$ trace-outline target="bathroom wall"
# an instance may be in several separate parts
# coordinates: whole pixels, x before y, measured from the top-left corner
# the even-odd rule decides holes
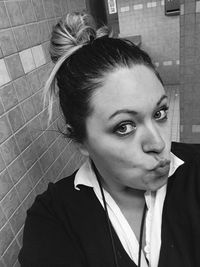
[[[190,0],[182,0],[181,3],[180,30],[180,98],[181,140],[185,142],[196,143],[200,143],[200,79],[200,1]]]
[[[43,109],[42,100],[42,93],[45,81],[52,66],[48,52],[49,38],[52,27],[63,14],[70,10],[81,10],[85,8],[84,0],[11,0],[1,1],[0,2],[0,266],[9,267],[18,266],[17,257],[22,241],[23,226],[26,214],[26,210],[30,207],[36,195],[42,192],[46,189],[48,182],[53,182],[71,173],[78,165],[82,159],[80,155],[76,150],[69,140],[64,139],[57,131],[57,125],[60,121],[58,107],[54,104],[54,114],[50,125],[47,125],[47,108]]]
[[[157,66],[159,72],[165,84],[179,84],[179,45],[180,35],[179,16],[165,16],[164,5],[164,0],[117,0],[120,31],[120,37],[134,36],[141,35],[142,48],[148,52]]]

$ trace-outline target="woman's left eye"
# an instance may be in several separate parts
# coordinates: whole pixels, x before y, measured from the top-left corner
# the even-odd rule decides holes
[[[136,129],[136,125],[134,123],[128,122],[126,123],[124,123],[120,125],[115,129],[115,133],[116,133],[121,136],[124,136],[129,134],[135,131]]]
[[[166,107],[164,108],[159,110],[155,113],[154,118],[157,120],[163,120],[167,119],[168,111],[168,107]]]

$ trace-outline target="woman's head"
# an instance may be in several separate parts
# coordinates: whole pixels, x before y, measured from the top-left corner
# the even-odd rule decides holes
[[[97,30],[93,27],[87,15],[75,13],[66,17],[64,21],[56,26],[52,38],[52,45],[51,52],[53,60],[58,61],[48,83],[54,82],[56,77],[60,104],[66,123],[69,127],[68,136],[80,143],[81,152],[91,157],[100,173],[111,187],[127,186],[131,188],[156,190],[166,183],[169,170],[170,154],[170,126],[167,119],[167,111],[168,107],[167,98],[160,78],[147,54],[135,45],[127,41],[109,37],[107,28]],[[50,95],[55,91],[55,87],[51,88]],[[64,55],[59,51],[64,47]]]
[[[86,120],[93,110],[90,101],[93,94],[104,84],[105,76],[121,67],[128,68],[138,65],[143,65],[149,68],[157,77],[161,82],[161,80],[152,63],[150,58],[146,53],[136,46],[128,41],[117,39],[110,37],[110,31],[106,26],[96,30],[94,22],[90,16],[84,13],[72,13],[63,18],[55,27],[52,34],[50,51],[52,59],[55,63],[54,69],[47,84],[47,88],[46,92],[51,98],[55,91],[55,81],[57,82],[59,99],[60,104],[65,121],[68,127],[67,136],[81,143],[87,138],[86,125]],[[50,86],[51,90],[48,89]]]

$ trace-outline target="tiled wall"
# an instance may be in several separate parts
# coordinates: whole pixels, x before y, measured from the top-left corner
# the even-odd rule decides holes
[[[164,80],[165,84],[175,84],[179,83],[179,41],[180,37],[179,26],[179,16],[165,16],[164,5],[164,0],[118,0],[117,2],[118,6],[118,10],[120,30],[120,36],[125,37],[123,36],[141,35],[142,43],[142,48],[148,52],[151,56],[156,64],[159,72]]]
[[[200,1],[190,0],[182,0],[181,3],[180,31],[180,77],[181,84],[180,97],[181,108],[180,112],[181,120],[181,140],[186,141],[184,142],[200,143],[200,80]]]
[[[47,127],[47,109],[43,110],[42,99],[42,92],[45,81],[52,66],[48,52],[49,39],[51,28],[63,14],[69,10],[85,9],[84,0],[14,0],[8,0],[4,1],[0,0],[0,266],[9,267],[18,266],[17,257],[22,241],[22,232],[27,209],[32,203],[36,195],[46,189],[47,185],[50,181],[55,181],[67,175],[72,172],[81,159],[80,154],[75,150],[73,145],[67,140],[62,138],[60,134],[56,131],[59,120],[60,122],[58,108],[54,104],[54,115],[50,125]]]

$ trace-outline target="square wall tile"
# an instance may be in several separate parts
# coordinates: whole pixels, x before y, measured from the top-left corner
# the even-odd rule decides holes
[[[192,132],[195,133],[200,133],[200,125],[192,125]]]
[[[0,98],[0,117],[4,112],[4,108],[2,103],[1,96]]]
[[[15,132],[25,124],[25,120],[22,112],[20,106],[18,106],[8,112],[8,118],[10,122],[11,127],[13,131],[14,132]]]
[[[56,20],[54,19],[49,19],[48,22],[50,34],[52,32],[53,28],[56,24]]]
[[[64,14],[68,12],[68,1],[64,0],[60,0],[60,3],[62,14]]]
[[[195,13],[195,11],[196,3],[194,2],[188,3],[190,2],[184,4],[184,13],[186,14]]]
[[[47,41],[50,39],[50,35],[48,23],[47,21],[43,21],[38,23],[39,33],[39,37],[40,43]]]
[[[52,69],[53,64],[51,63],[53,62],[49,63],[38,68],[38,73],[39,79],[41,83],[41,87],[45,87],[44,86],[47,80]]]
[[[9,84],[5,86],[0,89],[0,94],[2,101],[4,107],[6,111],[18,104],[18,100],[17,95],[12,83],[9,83]]]
[[[6,167],[2,157],[0,153],[0,174],[5,168]],[[1,225],[0,227],[1,229]]]
[[[40,113],[39,116],[40,122],[43,130],[46,130],[48,126],[48,110],[46,109]]]
[[[32,94],[33,94],[38,91],[41,87],[41,85],[37,69],[27,74],[26,78],[27,78],[28,85]]]
[[[54,161],[53,156],[48,152],[50,151],[48,151],[44,153],[39,160],[39,162],[44,173],[45,171],[46,173],[46,171],[50,166],[53,162]]]
[[[37,195],[43,193],[46,189],[47,191],[48,183],[49,183],[45,178],[44,176],[37,185],[36,184],[35,191]]]
[[[18,256],[19,246],[16,241],[15,239],[8,248],[4,255],[3,254],[3,259],[4,261],[6,266],[14,266],[14,265],[17,260]]]
[[[26,174],[19,182],[16,186],[16,189],[19,195],[19,197],[21,201],[24,200],[25,197],[31,192],[32,188],[32,184],[29,178],[28,174]]]
[[[75,0],[69,0],[71,1],[67,1],[69,8],[69,10],[76,11],[82,11],[85,7],[85,1]]]
[[[41,112],[43,109],[43,93],[44,92],[40,91],[36,93],[32,98],[35,109],[37,113],[37,114]]]
[[[23,24],[24,22],[23,16],[21,11],[19,3],[21,1],[7,1],[5,2],[7,9],[8,13],[11,23],[12,26],[15,26]]]
[[[60,3],[60,1],[58,0],[57,1],[53,1],[54,10],[56,18],[57,17],[62,16],[61,8]]]
[[[41,168],[39,163],[37,161],[30,169],[28,173],[34,187],[41,178],[43,174],[43,172]]]
[[[49,48],[50,42],[48,41],[42,44],[42,45],[45,56],[46,62],[47,62],[51,61],[51,57],[49,52]]]
[[[19,157],[18,157],[10,164],[8,168],[8,172],[14,184],[18,182],[23,175],[25,174],[26,170],[25,166],[21,157],[20,155]]]
[[[56,140],[59,135],[58,130],[54,125],[53,123],[50,127],[49,126],[45,132],[45,136],[47,144],[48,148],[52,142]],[[56,149],[55,147],[55,152],[54,156],[56,156]]]
[[[195,13],[191,14],[187,14],[183,17],[185,17],[185,25],[189,25],[190,24],[194,25],[195,23]]]
[[[11,216],[20,204],[20,201],[15,188],[13,188],[4,198],[1,202],[2,206],[2,209],[7,218],[10,218]]]
[[[0,255],[4,255],[3,254],[10,244],[14,238],[14,236],[9,223],[5,223],[7,224],[1,229],[0,234]]]
[[[32,52],[36,67],[38,67],[45,64],[46,62],[43,50],[41,45],[37,46],[36,46],[32,48]]]
[[[42,0],[32,0],[32,1],[34,8],[36,17],[38,21],[46,19],[45,18],[45,13],[43,4]]]
[[[10,80],[10,79],[5,63],[4,59],[0,59],[0,86],[1,86],[9,82]]]
[[[46,18],[50,18],[55,17],[54,12],[53,5],[53,1],[51,0],[43,0],[44,7],[46,16]]]
[[[37,23],[34,23],[26,25],[26,27],[30,43],[30,46],[34,46],[39,44],[40,42],[40,34],[39,30],[38,25]]]
[[[196,13],[199,13],[200,11],[200,1],[196,1]]]
[[[2,228],[2,227],[6,222],[6,218],[4,213],[3,212],[1,206],[0,209],[0,228]],[[1,266],[1,265],[0,264],[0,266]]]
[[[12,133],[10,125],[8,121],[7,115],[2,115],[4,116],[0,117],[0,143],[4,142]]]
[[[28,194],[24,200],[23,201],[23,207],[26,212],[31,206],[32,206],[34,202],[36,197],[36,193],[35,190],[32,189]],[[20,240],[19,241],[21,244]]]
[[[10,56],[6,58],[5,59],[6,63],[8,67],[8,70],[12,79],[13,80],[18,78],[24,75],[24,73],[23,69],[19,55],[20,54],[15,54]]]
[[[26,212],[30,207],[31,207],[35,200],[36,196],[35,191],[31,191],[24,201],[23,202],[23,206]]]
[[[31,98],[30,98],[26,100],[21,104],[21,105],[26,121],[28,121],[33,118],[36,114],[35,108],[34,107],[33,102]]]
[[[16,90],[17,95],[19,102],[20,102],[25,99],[31,95],[31,91],[27,82],[26,77],[22,77],[18,78],[18,79],[13,82],[15,83],[13,83]]]
[[[56,177],[59,175],[60,171],[61,170],[62,170],[62,168],[60,165],[59,167],[61,167],[61,169],[59,169],[58,168],[58,164],[55,168],[54,164],[55,166],[55,162],[47,171],[42,179],[45,179],[48,183],[51,182],[55,182]]]
[[[10,191],[13,186],[13,183],[9,175],[7,170],[4,170],[0,175],[0,199],[1,201],[3,197]]]
[[[17,52],[17,48],[15,42],[14,36],[12,31],[11,29],[7,29],[5,30],[1,30],[0,33],[0,46],[4,56],[6,56],[14,53]]]
[[[57,138],[54,138],[55,142],[53,143],[49,149],[52,154],[54,158],[54,161],[57,157],[58,159],[58,157],[62,151],[62,150],[59,149],[60,137],[59,138],[55,139]],[[48,146],[49,146],[48,140],[47,142]],[[63,148],[64,150],[64,147]]]
[[[27,33],[25,26],[20,26],[13,28],[13,29],[15,37],[18,50],[19,51],[21,51],[28,48],[29,46],[29,41]]]
[[[16,141],[21,152],[27,148],[31,143],[31,138],[28,127],[26,125],[18,131],[15,135]]]
[[[31,137],[32,141],[33,141],[43,133],[39,117],[36,117],[30,121],[27,126],[29,129],[29,130]]]
[[[33,57],[31,50],[32,49],[26,49],[28,50],[23,50],[23,51],[19,53],[21,60],[23,68],[25,73],[27,73],[33,70],[34,68],[35,70],[35,65]]]
[[[33,6],[31,1],[29,0],[23,0],[19,1],[22,13],[24,18],[25,24],[28,23],[30,23],[36,21],[36,19]]]
[[[28,148],[27,147],[23,153],[22,152],[22,156],[26,169],[27,167],[27,170],[31,168],[31,167],[36,161],[38,159],[37,155],[36,146],[35,148],[34,144],[31,144]]]
[[[4,2],[0,2],[0,29],[6,28],[10,27],[10,24],[8,15],[6,9],[5,4]]]
[[[17,234],[22,227],[24,223],[26,217],[26,213],[23,207],[23,205],[20,205],[11,217],[10,220],[9,220],[13,230],[16,235],[17,235]]]
[[[184,15],[184,4],[181,4],[180,7],[180,14],[181,16]],[[183,18],[184,18],[184,17],[183,16]]]
[[[2,144],[0,148],[2,156],[6,164],[7,165],[8,165],[18,156],[20,152],[15,140],[15,139],[13,136],[7,140]]]
[[[38,159],[42,154],[44,154],[48,147],[47,146],[46,141],[44,135],[46,134],[42,134],[41,136],[34,141],[34,143],[33,143],[36,149]]]

